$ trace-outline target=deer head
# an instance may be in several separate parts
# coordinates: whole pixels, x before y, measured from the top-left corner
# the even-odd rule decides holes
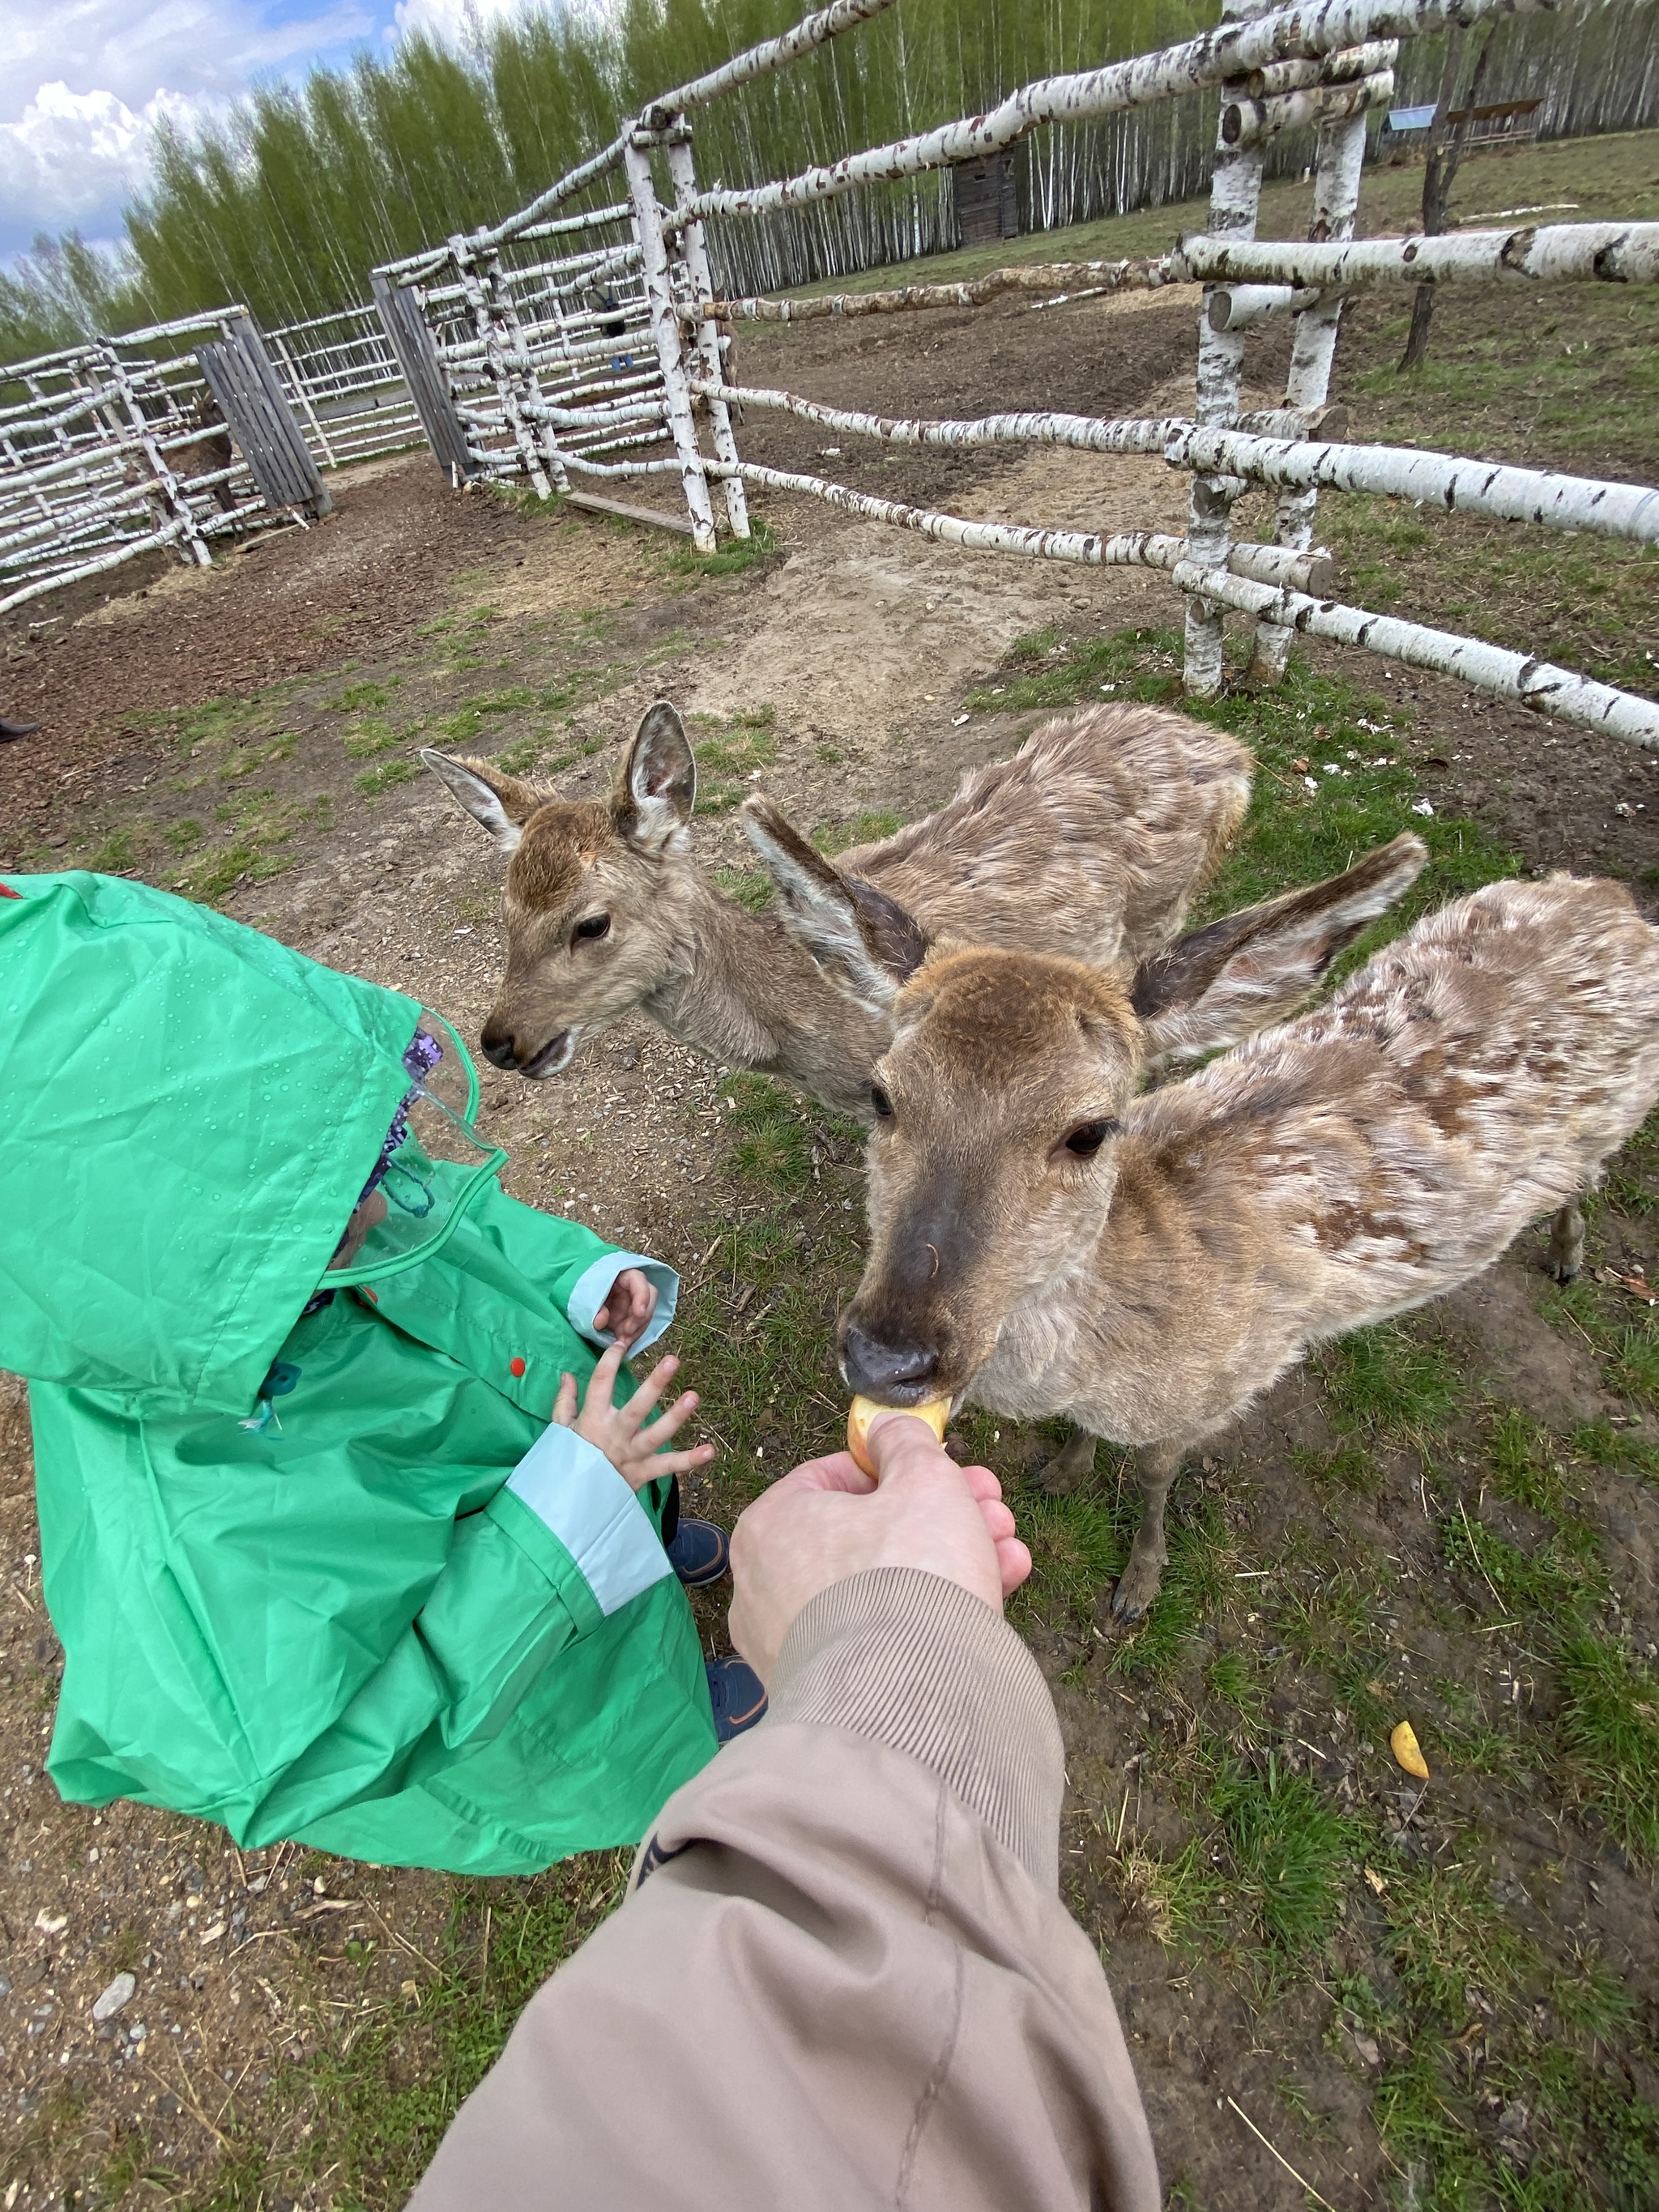
[[[1067,1278],[1098,1247],[1119,1181],[1121,1117],[1151,1063],[1237,1041],[1305,997],[1339,952],[1414,880],[1426,856],[1419,840],[1402,836],[1333,881],[1274,900],[1194,933],[1139,969],[1097,969],[1054,957],[988,950],[936,951],[901,985],[894,963],[885,963],[895,1024],[893,1041],[874,1069],[868,1191],[871,1247],[864,1277],[838,1328],[844,1376],[860,1394],[895,1405],[963,1392],[994,1350],[1001,1324],[1013,1305],[1046,1295],[1066,1300]]]
[[[572,802],[481,762],[425,750],[422,757],[509,860],[503,896],[508,950],[506,971],[480,1041],[492,1063],[535,1079],[553,1075],[568,1066],[581,1037],[606,1028],[644,1000],[669,971],[673,947],[673,902],[664,894],[684,861],[696,791],[696,763],[679,717],[672,705],[659,701],[644,715],[608,802]]]

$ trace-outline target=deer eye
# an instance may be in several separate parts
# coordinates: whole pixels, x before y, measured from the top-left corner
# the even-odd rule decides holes
[[[1113,1120],[1102,1120],[1081,1124],[1070,1132],[1064,1140],[1065,1148],[1079,1158],[1092,1158],[1099,1151],[1108,1137],[1117,1133],[1121,1124]]]
[[[870,1093],[871,1105],[878,1121],[890,1121],[893,1116],[893,1106],[889,1094],[878,1085],[872,1085]]]
[[[601,914],[586,918],[576,926],[573,933],[573,942],[579,940],[597,940],[607,936],[611,928],[611,918],[608,914]]]

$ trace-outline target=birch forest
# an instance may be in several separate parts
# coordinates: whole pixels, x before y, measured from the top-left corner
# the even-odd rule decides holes
[[[387,55],[364,52],[351,69],[258,88],[220,126],[188,137],[163,128],[149,191],[127,210],[125,265],[101,259],[75,240],[43,240],[0,281],[0,358],[14,358],[93,328],[125,329],[240,300],[269,328],[365,299],[372,265],[507,214],[606,141],[652,95],[785,28],[803,12],[801,0],[626,0],[611,11],[528,11],[493,23],[461,52],[412,36]],[[700,183],[750,184],[985,108],[1024,82],[1149,50],[1192,34],[1216,20],[1216,0],[902,0],[873,23],[698,116],[696,152]],[[1638,128],[1659,120],[1659,0],[1578,0],[1560,13],[1498,23],[1482,88],[1485,100],[1542,98],[1547,137]],[[1216,124],[1213,94],[1035,135],[1015,151],[1021,228],[1036,231],[1198,193],[1206,187]],[[951,179],[936,173],[757,222],[713,226],[710,247],[721,283],[737,291],[776,289],[954,246]],[[1395,104],[1433,100],[1444,67],[1443,38],[1424,37],[1402,50]],[[1308,132],[1274,142],[1269,173],[1298,169],[1311,157]]]

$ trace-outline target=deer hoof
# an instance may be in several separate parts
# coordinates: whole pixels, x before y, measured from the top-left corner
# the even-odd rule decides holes
[[[1552,1262],[1547,1269],[1551,1279],[1559,1285],[1565,1285],[1577,1279],[1581,1271],[1580,1265],[1563,1262]]]
[[[1079,1430],[1036,1476],[1037,1486],[1048,1497],[1073,1493],[1092,1475],[1095,1465],[1097,1440]]]
[[[1161,1563],[1139,1560],[1133,1556],[1117,1583],[1108,1608],[1111,1621],[1125,1628],[1134,1625],[1142,1620],[1156,1597],[1161,1577]]]

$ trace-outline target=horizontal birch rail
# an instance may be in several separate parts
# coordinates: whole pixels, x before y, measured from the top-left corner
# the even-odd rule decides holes
[[[1027,264],[995,270],[981,278],[953,283],[920,284],[884,290],[825,295],[807,299],[773,299],[762,296],[714,300],[702,307],[683,310],[682,320],[694,325],[701,312],[716,319],[792,322],[941,308],[977,307],[1009,291],[1050,291],[1071,283],[1086,283],[1097,291],[1155,289],[1188,280],[1171,255],[1141,259]]]
[[[1166,456],[1170,439],[1194,427],[1182,418],[1091,418],[1060,413],[1012,413],[963,421],[901,420],[834,408],[784,390],[731,386],[693,379],[690,384],[694,395],[789,413],[826,428],[911,446],[959,447],[1010,443],[1047,444],[1103,453]],[[1316,427],[1346,427],[1347,410],[1335,406],[1305,416],[1291,410],[1274,410],[1241,417],[1239,427],[1261,437],[1297,442]]]
[[[1405,499],[1496,520],[1521,521],[1650,544],[1659,543],[1659,489],[1638,484],[1610,483],[1397,447],[1274,440],[1238,432],[1171,423],[1164,454],[1172,466],[1298,489],[1328,489]]]
[[[1571,224],[1334,243],[1236,241],[1199,234],[1182,239],[1176,259],[1200,281],[1335,289],[1386,283],[1528,281],[1598,281],[1610,283],[1659,282],[1659,222]]]
[[[1364,112],[1394,97],[1395,76],[1390,68],[1353,82],[1317,86],[1231,103],[1223,108],[1220,119],[1220,139],[1227,146],[1265,143],[1285,131],[1324,122],[1336,122]]]
[[[832,0],[832,4],[803,19],[788,31],[750,48],[718,69],[652,100],[642,112],[641,122],[648,131],[667,129],[677,118],[708,105],[724,94],[766,74],[775,72],[836,37],[884,12],[895,0]]]
[[[1272,64],[1248,73],[1244,86],[1245,95],[1256,100],[1322,85],[1373,76],[1393,67],[1398,59],[1398,40],[1375,40],[1353,48],[1335,51],[1316,58],[1295,59]]]
[[[1563,720],[1659,751],[1659,704],[1521,653],[1399,619],[1183,563],[1173,570],[1178,588],[1255,617],[1335,643],[1357,647],[1425,671],[1449,676]]]
[[[759,464],[707,461],[706,473],[717,480],[735,475],[769,489],[807,494],[865,520],[879,521],[964,549],[1101,566],[1147,566],[1171,572],[1187,562],[1187,540],[1169,534],[1142,531],[1109,535],[975,521],[886,501],[804,472],[780,471]],[[1334,574],[1330,555],[1322,551],[1302,555],[1275,546],[1238,543],[1229,549],[1229,565],[1237,579],[1253,579],[1273,591],[1291,585],[1317,586]]]
[[[1198,91],[1288,58],[1317,56],[1383,39],[1526,13],[1556,11],[1562,0],[1323,0],[1323,4],[1279,9],[1247,21],[1228,21],[1194,40],[1091,71],[1048,78],[1023,87],[992,110],[752,189],[707,191],[681,204],[667,220],[673,228],[700,216],[752,215],[836,197],[863,183],[895,179],[983,155],[1015,143],[1043,125],[1081,121]]]

